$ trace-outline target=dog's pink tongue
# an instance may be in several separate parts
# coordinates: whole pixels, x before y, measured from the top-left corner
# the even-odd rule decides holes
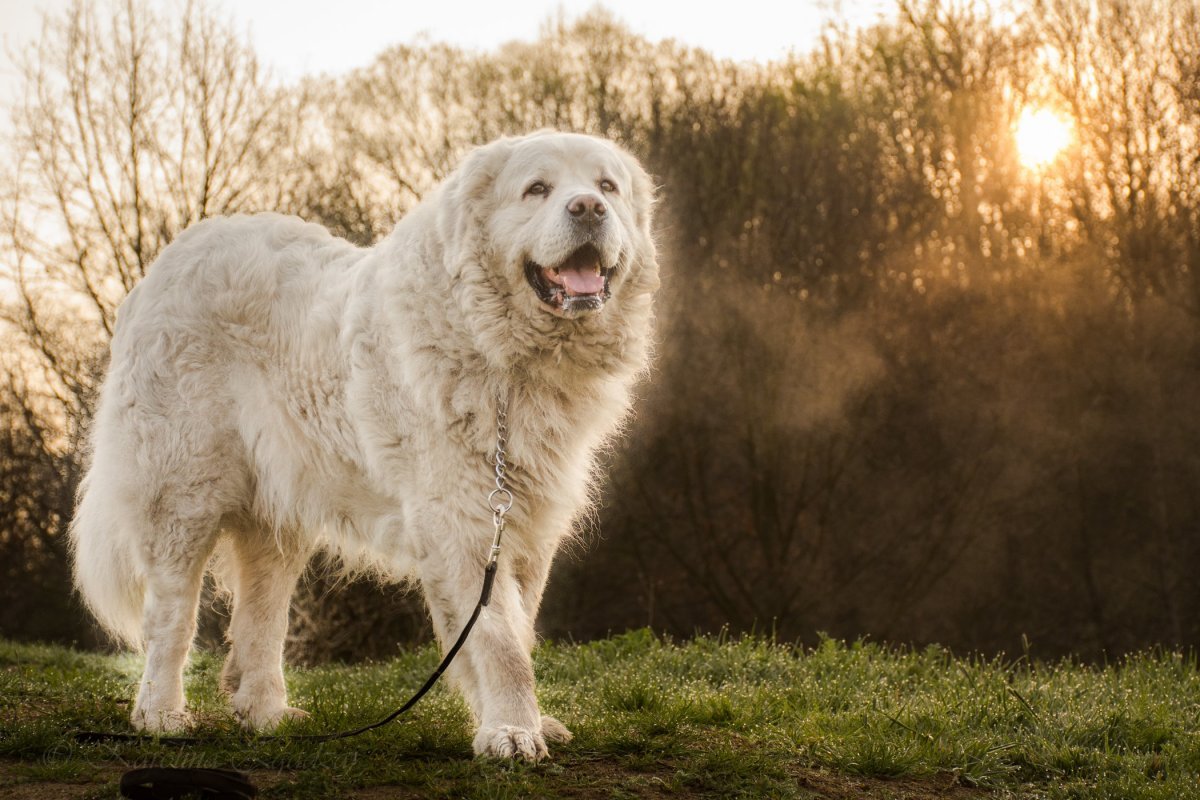
[[[560,269],[559,276],[569,295],[598,294],[604,290],[604,277],[598,272],[593,269],[587,268],[583,269],[569,267]]]

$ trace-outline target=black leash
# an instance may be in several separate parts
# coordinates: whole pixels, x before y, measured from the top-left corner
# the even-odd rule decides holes
[[[144,768],[130,771],[123,775],[120,782],[120,791],[123,796],[132,800],[174,800],[198,794],[204,800],[247,800],[256,796],[258,792],[245,774],[232,770],[216,769]]]
[[[436,683],[448,667],[465,642],[469,633],[475,624],[483,609],[489,602],[497,566],[494,555],[485,568],[484,582],[480,598],[458,638],[446,654],[441,662],[419,690],[405,703],[386,717],[376,722],[355,729],[330,734],[300,735],[269,738],[292,739],[319,742],[350,738],[383,726],[391,722],[411,709]],[[499,549],[497,544],[493,549]]]

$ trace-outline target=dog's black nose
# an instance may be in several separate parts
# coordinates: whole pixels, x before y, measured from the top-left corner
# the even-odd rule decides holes
[[[595,194],[587,193],[572,198],[567,205],[567,209],[570,215],[578,220],[586,222],[597,222],[604,218],[607,209],[602,199]]]

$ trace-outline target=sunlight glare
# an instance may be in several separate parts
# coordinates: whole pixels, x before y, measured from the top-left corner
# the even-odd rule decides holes
[[[1072,133],[1072,125],[1070,121],[1051,109],[1029,107],[1022,112],[1015,129],[1015,140],[1021,162],[1027,169],[1039,169],[1048,166],[1068,144]]]

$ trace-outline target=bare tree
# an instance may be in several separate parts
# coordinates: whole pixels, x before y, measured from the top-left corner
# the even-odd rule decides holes
[[[210,215],[288,206],[304,174],[297,164],[303,95],[273,87],[247,44],[199,2],[188,3],[180,16],[164,17],[143,0],[79,1],[61,16],[46,17],[40,41],[19,57],[25,93],[13,110],[0,193],[0,354],[0,547],[13,580],[7,580],[4,627],[8,634],[87,638],[82,613],[67,613],[69,572],[63,533],[71,515],[81,456],[81,435],[91,410],[106,345],[113,332],[118,304],[145,274],[161,249],[184,227]]]
[[[189,3],[179,18],[167,19],[140,0],[77,2],[61,17],[47,17],[40,42],[20,58],[26,93],[14,109],[8,189],[0,199],[0,278],[9,285],[2,316],[19,346],[10,354],[24,373],[37,370],[48,407],[36,410],[58,416],[59,426],[86,415],[102,346],[112,334],[117,306],[147,270],[160,250],[185,226],[214,214],[287,205],[298,177],[289,168],[299,138],[297,98],[272,86],[248,45],[200,3]]]
[[[1082,0],[1040,0],[1036,34],[1051,63],[1048,72],[1055,97],[1068,107],[1076,125],[1080,151],[1069,187],[1074,215],[1102,248],[1116,288],[1134,297],[1169,296],[1200,316],[1200,174],[1197,157],[1200,104],[1197,93],[1197,6],[1192,0],[1111,2],[1086,2]]]

